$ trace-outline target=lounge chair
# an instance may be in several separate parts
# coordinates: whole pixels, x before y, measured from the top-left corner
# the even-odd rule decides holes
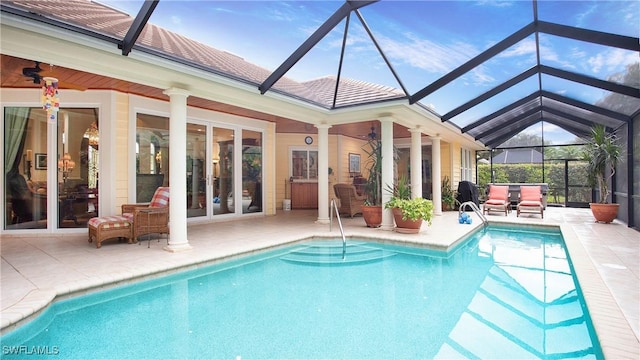
[[[126,217],[133,226],[132,233],[132,239],[136,242],[139,236],[150,234],[165,234],[169,235],[169,187],[158,187],[153,196],[150,203],[140,204],[126,204],[122,205],[122,216]]]
[[[490,185],[488,197],[483,206],[483,213],[486,214],[492,211],[497,211],[504,212],[506,216],[510,210],[510,200],[509,187],[501,185]]]
[[[517,216],[519,216],[521,212],[539,213],[543,219],[544,208],[542,202],[542,195],[540,186],[520,186],[520,194],[519,201],[517,207]]]
[[[339,213],[344,215],[348,215],[352,217],[357,214],[362,214],[362,207],[366,199],[366,195],[358,195],[355,186],[351,184],[342,183],[334,184],[334,191],[336,196],[340,201],[340,206]]]

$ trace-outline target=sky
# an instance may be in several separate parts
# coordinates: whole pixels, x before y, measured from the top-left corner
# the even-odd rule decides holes
[[[299,82],[337,74],[342,42],[346,42],[341,74],[345,77],[398,88],[404,87],[411,95],[533,21],[534,8],[531,1],[404,1],[384,0],[359,9],[377,44],[373,42],[357,16],[351,16],[346,38],[344,21],[326,36],[285,75]],[[257,65],[273,71],[324,22],[342,5],[342,1],[205,1],[161,0],[148,21],[216,48],[233,53]],[[420,101],[442,115],[533,66],[537,60],[535,36],[531,35]],[[540,0],[538,4],[538,17],[543,21],[636,37],[640,32],[640,1],[548,1]],[[625,71],[626,67],[639,61],[636,53],[540,33],[540,60],[542,64],[606,80],[611,76]],[[538,77],[533,77],[453,119],[456,124],[463,126],[477,119],[538,90]],[[604,91],[547,76],[541,79],[544,89],[593,104],[608,94]],[[135,16],[143,1],[98,0]],[[402,82],[397,81],[378,50],[378,45]],[[556,127],[547,124],[545,132],[553,132]]]

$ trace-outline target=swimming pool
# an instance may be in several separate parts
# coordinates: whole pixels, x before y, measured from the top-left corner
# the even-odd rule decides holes
[[[198,269],[53,303],[41,316],[1,338],[3,358],[31,358],[55,354],[60,358],[449,358],[529,358],[562,357],[603,358],[558,231],[491,226],[487,231],[478,231],[450,253],[349,239],[346,257],[342,260],[342,241],[323,240],[306,242]]]

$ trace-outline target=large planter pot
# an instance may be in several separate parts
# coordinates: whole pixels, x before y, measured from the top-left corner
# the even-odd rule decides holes
[[[395,231],[401,233],[419,233],[422,223],[423,219],[413,220],[408,219],[403,221],[402,215],[402,211],[397,208],[393,208],[392,211],[396,225]]]
[[[593,215],[597,223],[598,222],[611,223],[617,216],[619,204],[610,204],[594,203],[590,203],[590,207]]]
[[[382,222],[382,206],[362,206],[363,217],[368,227],[375,228],[380,227]]]
[[[452,205],[448,203],[443,202],[442,205],[442,211],[454,211],[455,209],[456,208]]]

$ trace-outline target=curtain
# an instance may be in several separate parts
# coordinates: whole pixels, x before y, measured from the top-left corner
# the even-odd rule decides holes
[[[31,108],[21,107],[5,107],[5,137],[4,141],[5,147],[5,173],[8,177],[9,173],[18,173],[20,158],[26,137],[26,129]]]

